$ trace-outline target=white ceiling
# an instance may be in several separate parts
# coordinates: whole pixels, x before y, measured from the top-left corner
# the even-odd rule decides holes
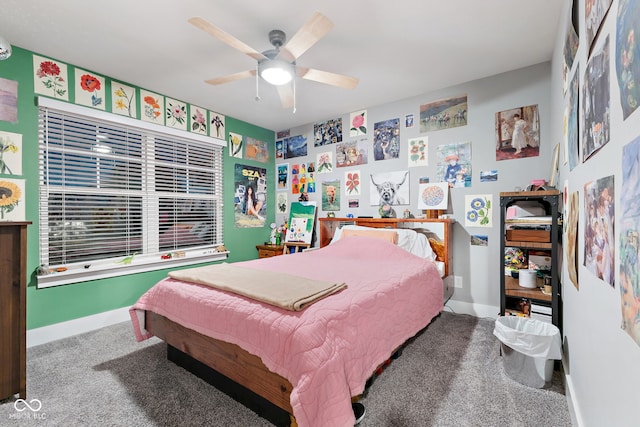
[[[376,106],[507,71],[550,60],[564,3],[560,0],[327,0],[319,1],[285,0],[256,1],[188,0],[111,0],[107,1],[63,0],[52,2],[37,0],[1,0],[0,34],[13,45],[131,84],[276,131],[325,120],[357,110]],[[246,79],[219,86],[207,85],[203,80],[256,68],[254,60],[189,24],[188,17],[201,16],[260,52],[271,48],[266,34],[273,29],[282,29],[290,38],[316,11],[326,15],[336,26],[297,60],[299,65],[360,78],[360,84],[353,91],[304,80],[297,82],[297,112],[282,108],[275,88],[260,81],[260,101],[255,101],[256,79]],[[11,61],[0,62],[0,68],[10,66]]]

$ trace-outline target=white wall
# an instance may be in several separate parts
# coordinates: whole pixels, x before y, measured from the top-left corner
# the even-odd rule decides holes
[[[568,165],[562,165],[564,158],[562,153],[560,184],[568,180],[568,193],[578,191],[580,196],[580,211],[578,237],[579,291],[570,281],[565,267],[563,271],[564,325],[564,335],[565,367],[578,418],[583,426],[625,426],[640,425],[638,406],[640,402],[640,346],[626,333],[621,328],[621,314],[619,280],[619,259],[621,215],[620,194],[622,179],[622,147],[640,134],[640,111],[636,111],[623,121],[615,64],[615,32],[619,1],[615,0],[604,22],[596,47],[600,46],[606,36],[610,35],[610,141],[596,154],[570,171]],[[584,183],[604,177],[614,175],[616,196],[615,247],[616,254],[615,287],[609,285],[588,272],[584,266]],[[552,140],[563,141],[563,113],[565,102],[562,87],[562,55],[565,33],[562,27],[559,32],[552,62],[551,95],[551,128]],[[579,32],[580,44],[576,60],[579,65],[580,87],[582,91],[587,59],[587,52],[583,21],[585,11],[584,0],[579,0],[579,14],[581,21]],[[569,77],[575,73],[575,65]]]
[[[414,214],[423,214],[417,208],[418,178],[427,175],[432,182],[436,182],[437,146],[446,144],[471,141],[472,159],[472,187],[451,189],[450,211],[458,222],[454,229],[454,275],[462,277],[463,288],[456,288],[449,306],[456,311],[483,316],[496,316],[499,311],[499,276],[502,272],[499,250],[499,191],[513,191],[515,186],[526,187],[532,179],[547,179],[550,175],[550,163],[553,147],[559,140],[550,138],[550,63],[545,63],[463,84],[381,106],[362,106],[367,109],[369,131],[366,138],[369,146],[369,164],[335,169],[331,174],[316,174],[318,192],[310,194],[310,200],[318,201],[319,217],[325,217],[327,212],[321,210],[321,181],[340,179],[342,187],[341,210],[335,213],[338,218],[349,214],[379,217],[377,206],[370,206],[370,173],[410,170],[411,205],[395,208],[399,217],[407,207]],[[540,156],[522,159],[495,161],[495,112],[528,105],[538,105],[540,117],[541,139]],[[468,124],[464,126],[421,134],[418,120],[420,105],[444,98],[464,95],[468,96]],[[402,149],[399,159],[373,161],[371,132],[375,122],[400,117]],[[492,194],[494,203],[493,228],[465,227],[464,195],[475,195]],[[407,168],[407,139],[416,137],[428,135],[429,166]],[[344,173],[358,168],[362,176],[362,192],[359,209],[349,209],[347,203],[348,197],[344,196]],[[313,147],[313,123],[291,130],[290,136],[306,134],[308,138],[308,156],[282,160],[290,164],[315,162],[318,152],[335,151],[335,145]],[[481,171],[498,169],[498,182],[480,183],[479,175]],[[470,246],[471,234],[489,235],[489,247]],[[344,141],[348,141],[349,112],[325,120],[342,117],[345,132]],[[404,128],[404,116],[414,113],[415,127]],[[297,201],[297,196],[289,194],[289,201]],[[283,222],[284,216],[278,216],[278,223]]]

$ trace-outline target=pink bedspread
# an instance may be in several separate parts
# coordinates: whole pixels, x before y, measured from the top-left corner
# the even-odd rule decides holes
[[[395,349],[426,326],[443,308],[443,290],[442,281],[434,265],[390,243],[366,237],[349,237],[324,248],[302,253],[235,263],[253,269],[279,271],[319,280],[347,282],[347,289],[320,301],[299,312],[288,311],[205,286],[168,279],[162,280],[141,297],[130,311],[136,337],[140,341],[151,337],[141,324],[139,314],[145,310],[153,311],[200,333],[238,345],[247,351],[258,356],[270,370],[288,379],[292,385],[291,403],[298,426],[353,426],[354,420],[350,398],[363,392],[367,380],[381,363],[388,359]]]

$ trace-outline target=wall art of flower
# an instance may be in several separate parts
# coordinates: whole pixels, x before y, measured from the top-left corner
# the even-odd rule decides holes
[[[0,174],[11,175],[22,175],[22,135],[14,133],[0,131]]]
[[[465,226],[470,227],[492,227],[492,197],[491,193],[486,195],[469,195],[465,196]]]
[[[164,125],[164,98],[160,95],[144,90],[140,90],[141,108],[141,120],[149,122]]]
[[[229,135],[229,143],[228,148],[229,156],[237,158],[243,158],[243,135],[230,132]]]
[[[366,134],[367,132],[367,110],[362,110],[364,111],[354,112],[350,114],[350,124],[351,122],[350,131],[350,137],[354,137]]]
[[[189,130],[194,133],[205,135],[208,135],[208,123],[207,110],[190,104],[190,123]]]
[[[25,221],[25,216],[24,196],[25,192],[25,179],[0,179],[0,220],[9,221]]]
[[[68,100],[68,86],[67,65],[56,61],[35,55],[33,56],[34,74],[34,92],[59,99]]]
[[[166,126],[182,130],[187,130],[187,108],[186,103],[174,99],[168,98],[166,100],[165,116],[166,114]]]
[[[75,103],[103,110],[105,110],[104,100],[105,98],[105,79],[92,73],[76,68],[75,73],[76,90],[75,91]]]
[[[218,112],[209,111],[209,124],[210,122],[209,131],[209,136],[220,139],[225,139],[225,123],[226,119],[224,115],[217,113]]]
[[[359,169],[354,171],[345,172],[345,193],[348,195],[357,195],[361,194],[361,177]]]
[[[317,163],[316,172],[319,173],[328,173],[333,171],[333,157],[331,152],[317,153],[317,158],[316,165]]]
[[[137,118],[137,109],[135,88],[123,84],[118,82],[112,81],[111,84],[112,106],[112,112],[118,114],[128,116],[133,118]]]
[[[408,167],[424,166],[428,166],[428,137],[426,136],[424,137],[416,138],[412,138],[408,140]]]

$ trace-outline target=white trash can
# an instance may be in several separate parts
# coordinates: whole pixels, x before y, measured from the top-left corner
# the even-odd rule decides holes
[[[555,325],[535,319],[515,316],[501,316],[496,320],[493,334],[501,341],[503,364],[507,376],[520,383],[535,388],[542,388],[552,380],[554,360],[559,360],[562,356],[560,331]]]

